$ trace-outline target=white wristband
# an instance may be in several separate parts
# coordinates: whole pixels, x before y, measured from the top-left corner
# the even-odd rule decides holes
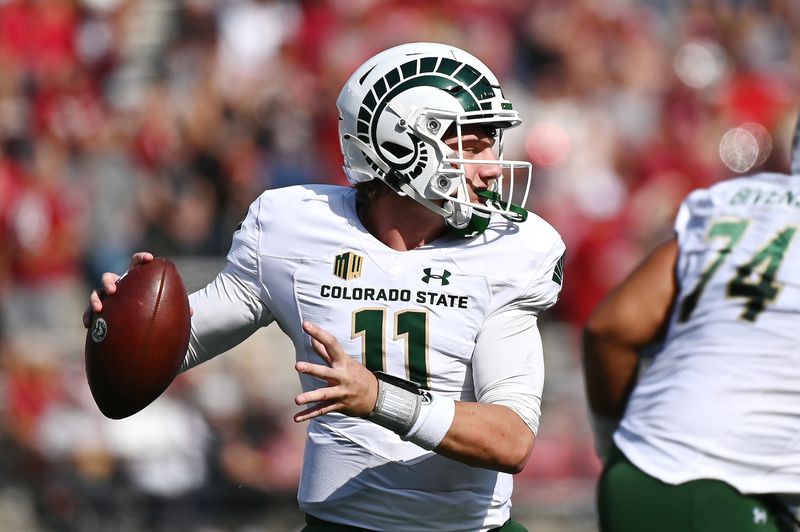
[[[400,379],[383,374],[377,375],[378,379],[378,393],[376,405],[373,410],[366,418],[371,421],[401,435],[407,433],[409,429],[413,427],[419,413],[422,397],[417,390],[411,391],[409,386],[398,386]],[[387,382],[388,378],[393,382]]]
[[[438,396],[434,396],[427,392],[422,392],[422,398],[420,410],[415,422],[406,435],[402,436],[403,440],[414,443],[427,450],[434,450],[444,438],[453,422],[455,411],[455,401],[449,398]]]

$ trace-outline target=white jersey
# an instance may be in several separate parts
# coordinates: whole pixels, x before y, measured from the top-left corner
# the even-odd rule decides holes
[[[726,181],[705,190],[693,191],[682,205],[675,225],[680,248],[677,270],[679,290],[665,344],[634,390],[615,442],[632,462],[649,474],[671,484],[704,478],[721,479],[744,493],[800,493],[800,233],[800,177],[775,174],[760,174]]]
[[[270,190],[257,199],[235,237],[225,270],[207,288],[191,296],[193,338],[184,368],[197,364],[238,343],[257,328],[274,320],[294,343],[297,359],[321,364],[300,324],[307,319],[336,336],[346,352],[369,367],[417,382],[437,394],[460,400],[506,404],[514,408],[535,432],[538,425],[543,375],[540,339],[535,321],[538,313],[554,304],[560,291],[564,245],[555,230],[533,214],[525,223],[513,224],[495,216],[484,234],[471,240],[445,236],[428,245],[406,252],[394,251],[373,237],[362,225],[357,214],[355,189],[318,185]],[[303,470],[298,496],[301,509],[319,518],[373,530],[416,531],[424,529],[485,530],[501,525],[509,517],[512,475],[467,466],[401,440],[395,433],[364,419],[332,413],[309,422]],[[301,387],[307,391],[326,384],[301,374]]]

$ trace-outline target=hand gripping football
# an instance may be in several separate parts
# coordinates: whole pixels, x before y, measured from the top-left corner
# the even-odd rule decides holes
[[[135,414],[152,402],[167,388],[177,374],[188,348],[190,331],[190,311],[186,289],[174,264],[164,258],[157,258],[150,262],[134,266],[118,280],[115,295],[102,297],[102,311],[94,314],[85,339],[85,368],[89,386],[96,403],[103,414],[111,419],[120,419]]]

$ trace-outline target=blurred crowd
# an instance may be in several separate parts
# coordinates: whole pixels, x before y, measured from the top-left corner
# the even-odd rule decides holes
[[[448,0],[0,0],[0,529],[103,530],[109,521],[122,530],[169,530],[199,526],[234,527],[276,505],[291,505],[302,454],[303,429],[290,422],[295,384],[289,348],[274,330],[248,349],[179,377],[167,394],[143,412],[119,423],[104,419],[93,404],[84,377],[82,314],[87,295],[103,271],[125,271],[132,251],[145,250],[177,260],[191,285],[209,281],[192,266],[210,257],[221,260],[250,202],[264,189],[304,183],[346,183],[341,170],[335,103],[340,87],[356,66],[381,49],[406,41],[446,42],[472,51],[494,71],[525,121],[508,137],[509,156],[534,162],[534,186],[528,207],[553,223],[569,247],[563,296],[543,324],[549,368],[541,432],[531,465],[520,476],[519,497],[567,505],[576,491],[555,486],[592,485],[598,469],[585,416],[582,383],[577,373],[579,328],[595,304],[650,249],[668,235],[678,203],[690,189],[750,170],[787,170],[789,137],[800,97],[800,3],[795,0]]]

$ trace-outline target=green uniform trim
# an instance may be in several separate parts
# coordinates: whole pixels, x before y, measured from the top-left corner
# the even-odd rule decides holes
[[[742,494],[729,485],[719,480],[707,479],[696,480],[676,485],[667,484],[645,473],[628,460],[618,449],[614,448],[605,466],[598,485],[598,511],[600,532],[790,532],[794,530],[787,514],[783,514],[776,500],[767,496]]]

